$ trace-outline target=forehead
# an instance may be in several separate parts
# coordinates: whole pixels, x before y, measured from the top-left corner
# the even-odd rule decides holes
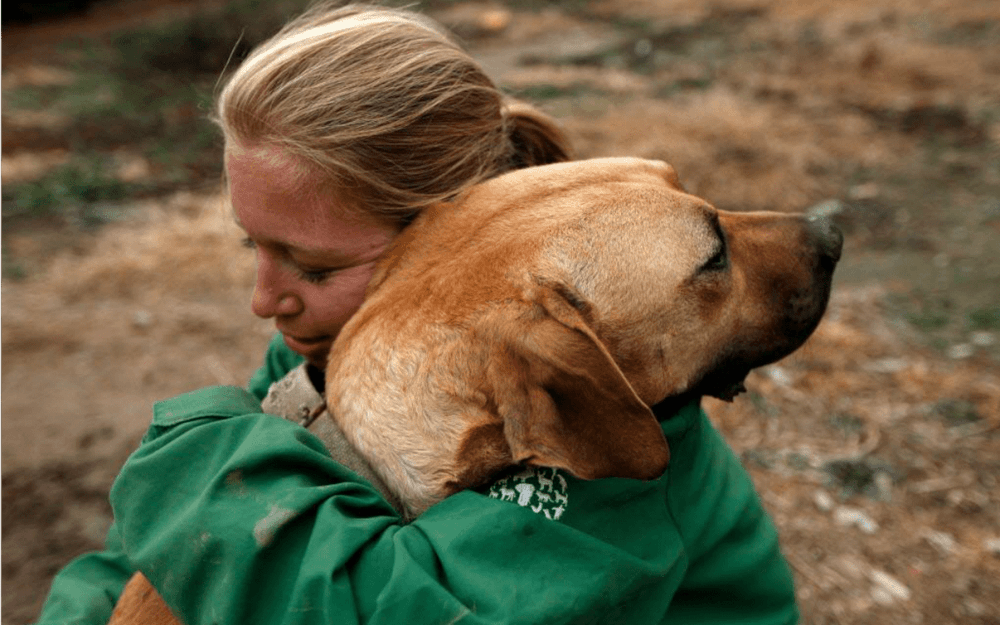
[[[229,198],[235,218],[248,235],[259,242],[272,242],[296,249],[309,250],[333,249],[351,251],[355,248],[364,248],[375,238],[383,241],[389,220],[350,206],[328,185],[324,184],[317,174],[273,147],[248,147],[233,145],[226,147],[225,161]]]
[[[620,302],[642,299],[643,293],[660,293],[685,281],[718,246],[714,209],[700,199],[664,185],[636,184],[587,189],[573,198],[575,217],[546,242],[542,255],[586,297],[603,300],[602,295]]]
[[[287,217],[293,217],[303,202],[317,200],[319,188],[316,178],[306,168],[277,149],[272,147],[246,148],[237,144],[227,146],[225,153],[225,163],[227,188],[232,207],[239,219],[241,212],[278,212]]]

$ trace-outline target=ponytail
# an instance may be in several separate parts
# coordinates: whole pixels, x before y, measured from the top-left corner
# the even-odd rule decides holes
[[[574,156],[569,141],[554,119],[528,104],[517,100],[507,99],[502,107],[508,135],[513,151],[511,157],[511,169],[520,169],[528,167],[572,160]]]

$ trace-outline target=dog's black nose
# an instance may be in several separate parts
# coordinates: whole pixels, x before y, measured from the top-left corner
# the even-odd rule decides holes
[[[840,229],[826,216],[813,216],[807,218],[808,228],[811,234],[815,237],[819,251],[825,257],[830,259],[835,262],[839,261],[841,254],[843,243],[843,235]]]

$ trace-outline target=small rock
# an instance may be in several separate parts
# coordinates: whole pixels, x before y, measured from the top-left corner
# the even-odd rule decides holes
[[[897,599],[905,601],[910,599],[911,595],[910,589],[900,581],[886,572],[876,569],[869,570],[869,576],[872,582],[876,584],[877,590],[881,590],[889,596],[889,603]],[[875,596],[875,591],[873,591],[873,596],[878,602],[879,598]]]
[[[867,572],[871,567],[856,556],[844,555],[836,556],[832,558],[831,563],[839,572],[843,574],[850,580],[857,582],[864,580]]]
[[[995,538],[986,539],[983,541],[983,545],[987,552],[991,553],[994,557],[1000,557],[1000,536]]]
[[[980,347],[990,347],[996,343],[996,337],[992,332],[984,331],[978,331],[971,333],[969,339],[972,345]]]
[[[834,508],[834,502],[831,496],[823,490],[817,490],[813,496],[814,503],[819,510],[823,512],[828,512]]]
[[[134,313],[132,321],[133,326],[140,329],[149,327],[152,323],[152,316],[148,311],[140,310]]]
[[[886,590],[877,586],[872,589],[871,593],[872,599],[874,599],[876,603],[883,605],[889,605],[894,602],[892,595]]]
[[[944,532],[927,529],[923,533],[924,539],[935,548],[945,555],[950,555],[954,553],[955,549],[955,538],[950,534]]]
[[[948,504],[953,507],[957,507],[961,505],[965,498],[964,492],[960,489],[955,489],[949,491],[946,495],[945,499]]]
[[[791,385],[793,382],[792,376],[784,369],[778,366],[772,366],[764,368],[764,373],[774,382],[780,386],[786,387]]]
[[[873,481],[874,497],[880,501],[891,501],[894,481],[892,475],[885,471],[878,471],[874,474]]]
[[[863,532],[870,535],[875,533],[878,529],[877,523],[873,520],[860,509],[846,506],[840,506],[834,510],[833,517],[837,524],[848,527],[855,526]]]
[[[867,371],[878,373],[896,373],[904,370],[910,366],[910,361],[904,358],[883,358],[866,364],[864,367]]]
[[[872,182],[851,186],[848,192],[848,198],[855,200],[868,200],[873,199],[879,195],[879,189],[877,183]]]
[[[974,514],[980,512],[985,508],[989,506],[990,500],[987,494],[978,490],[962,490],[958,491],[961,496],[955,496],[953,499],[950,493],[947,502],[958,509],[965,514]]]
[[[962,360],[970,357],[975,353],[975,348],[972,344],[965,343],[953,345],[947,350],[948,357],[954,360]]]

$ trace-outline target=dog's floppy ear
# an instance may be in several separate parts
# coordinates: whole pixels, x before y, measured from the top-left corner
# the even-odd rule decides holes
[[[555,293],[547,292],[545,301],[506,319],[488,368],[488,380],[497,411],[504,422],[504,431],[514,462],[531,465],[561,468],[580,478],[624,477],[649,480],[659,477],[666,469],[669,458],[667,442],[652,412],[637,395],[605,347],[577,313],[565,302],[555,302]]]

